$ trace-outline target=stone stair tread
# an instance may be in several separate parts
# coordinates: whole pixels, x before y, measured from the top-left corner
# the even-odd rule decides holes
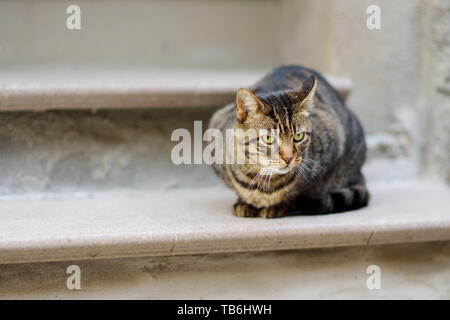
[[[14,263],[147,256],[162,256],[207,253],[294,249],[430,241],[450,240],[450,191],[447,186],[417,182],[371,186],[372,202],[368,208],[339,214],[314,216],[298,216],[279,219],[237,218],[231,215],[231,207],[236,197],[228,190],[222,187],[143,191],[119,191],[90,194],[59,195],[11,197],[0,197],[0,263]]]
[[[254,70],[247,71],[231,70],[226,71],[208,70],[169,70],[135,69],[98,69],[88,68],[80,70],[71,70],[60,67],[55,69],[39,68],[23,70],[2,70],[2,79],[0,85],[0,111],[15,111],[30,110],[39,111],[51,109],[110,109],[164,107],[218,107],[233,101],[236,90],[242,87],[249,87],[263,76],[266,71]],[[330,82],[344,97],[348,94],[352,85],[349,79],[332,76],[327,76]]]

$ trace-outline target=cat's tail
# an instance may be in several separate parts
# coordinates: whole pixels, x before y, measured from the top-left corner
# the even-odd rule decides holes
[[[360,184],[356,184],[343,188],[335,190],[327,194],[317,197],[303,196],[299,197],[295,203],[294,207],[291,208],[288,215],[300,215],[298,214],[310,215],[336,213],[354,210],[362,208],[368,205],[370,197],[370,195],[364,183]]]
[[[347,211],[359,209],[368,205],[370,197],[370,195],[365,185],[363,184],[356,184],[350,186],[346,188],[340,189],[330,193],[332,204],[332,211],[334,213]]]

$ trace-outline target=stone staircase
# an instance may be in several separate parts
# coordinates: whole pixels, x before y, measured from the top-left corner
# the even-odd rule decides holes
[[[247,1],[240,8],[237,2],[220,1],[216,3],[202,1],[190,3],[157,1],[146,3],[134,1],[126,8],[118,1],[111,4],[110,19],[117,22],[105,31],[103,19],[93,19],[103,14],[100,1],[80,1],[85,18],[80,31],[69,31],[59,25],[66,19],[65,5],[52,1],[39,5],[3,1],[0,7],[0,297],[72,297],[54,286],[46,292],[36,289],[46,276],[47,266],[53,275],[64,262],[86,263],[92,270],[111,264],[105,277],[114,277],[128,262],[134,271],[151,261],[151,275],[162,264],[160,271],[164,278],[170,271],[171,260],[183,266],[183,261],[208,260],[203,254],[230,254],[230,261],[249,258],[249,264],[266,265],[276,256],[289,265],[292,258],[282,258],[281,250],[358,246],[372,252],[379,245],[450,240],[450,191],[444,180],[427,175],[426,161],[411,144],[425,141],[428,137],[417,137],[386,115],[381,130],[374,130],[388,107],[374,113],[370,106],[360,105],[355,110],[367,128],[368,159],[364,169],[372,199],[369,208],[334,215],[289,217],[275,220],[235,218],[230,211],[236,196],[224,187],[208,165],[174,165],[170,156],[174,143],[169,138],[176,128],[185,128],[192,132],[194,121],[202,121],[204,129],[213,111],[234,99],[236,89],[250,85],[274,65],[293,61],[292,53],[286,45],[279,51],[276,34],[287,28],[280,16],[290,6],[289,1]],[[361,100],[362,79],[356,76],[326,76],[344,98],[351,97],[352,80],[357,79],[357,101]],[[196,30],[199,34],[184,34],[179,30],[168,30],[169,36],[163,38],[157,28],[166,22],[160,18],[170,13],[184,30]],[[34,265],[39,266],[39,280],[23,291],[11,293],[22,272],[28,280]],[[294,59],[327,67],[329,63],[320,64],[317,59],[328,58],[326,49],[319,55]],[[246,17],[257,13],[265,23],[254,29]],[[227,31],[221,22],[228,18],[238,19]],[[205,270],[210,262],[193,263],[195,270]],[[145,297],[184,297],[167,290],[165,294]],[[143,283],[156,283],[147,279],[147,270],[139,275]],[[320,11],[315,2],[305,1],[305,6]],[[269,258],[261,258],[251,252],[266,251]],[[330,255],[355,251],[336,248]],[[203,27],[209,20],[212,41]],[[207,291],[196,290],[196,298],[206,297]],[[270,295],[248,294],[241,297],[270,297]],[[25,17],[25,6],[33,9],[31,16]],[[368,260],[359,250],[358,263]],[[273,266],[269,279],[278,279]],[[101,297],[126,297],[117,293]],[[203,285],[214,288],[214,280]],[[138,289],[134,297],[144,297]],[[298,253],[306,260],[309,253]],[[166,288],[177,287],[167,281]],[[285,292],[272,297],[287,297]],[[96,297],[94,291],[84,297]],[[272,40],[262,41],[261,34]],[[227,297],[216,292],[214,297]],[[249,30],[244,36],[239,30]],[[148,260],[129,260],[138,257]],[[442,168],[441,162],[433,168]],[[440,247],[436,251],[449,251]]]
[[[157,85],[138,77],[128,84],[127,89],[116,94],[116,101],[108,93],[114,93],[107,80],[89,84],[82,80],[69,84],[53,79],[58,86],[34,82],[32,87],[11,80],[3,86],[0,119],[1,154],[0,195],[0,263],[9,263],[190,254],[292,249],[445,240],[450,239],[449,190],[445,185],[434,184],[414,178],[415,167],[411,159],[401,156],[391,159],[376,152],[380,145],[375,136],[369,135],[371,149],[365,171],[373,197],[369,208],[337,215],[293,217],[276,220],[242,219],[231,216],[231,207],[236,197],[223,186],[208,165],[174,165],[169,154],[176,143],[170,140],[171,132],[179,127],[192,131],[194,121],[203,121],[204,127],[213,111],[227,99],[232,99],[236,88],[251,85],[252,75],[216,76],[217,82],[204,80],[209,76],[202,74],[203,85],[194,81],[184,88],[180,84],[173,88],[167,80]],[[331,78],[331,82],[345,96],[350,91],[349,80]],[[132,101],[149,101],[131,109],[127,97]],[[188,107],[178,106],[183,99],[174,92],[183,92]],[[238,76],[244,82],[235,84],[230,80]],[[81,103],[96,111],[81,110]]]

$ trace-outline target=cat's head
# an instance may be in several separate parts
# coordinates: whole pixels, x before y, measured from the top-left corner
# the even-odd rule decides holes
[[[309,117],[313,104],[313,98],[317,82],[314,76],[309,76],[298,88],[287,91],[280,91],[256,95],[249,90],[245,89],[238,90],[236,100],[236,118],[235,129],[256,130],[257,137],[246,143],[247,148],[246,155],[257,155],[257,163],[260,167],[272,169],[272,172],[283,174],[288,172],[300,164],[310,143],[312,127]]]

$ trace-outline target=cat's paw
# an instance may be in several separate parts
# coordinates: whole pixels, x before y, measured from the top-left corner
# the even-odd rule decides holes
[[[259,209],[253,206],[242,201],[239,201],[234,204],[233,209],[233,214],[238,217],[251,217],[274,218],[278,218],[284,216],[286,212],[286,209],[281,207],[267,207]]]
[[[263,208],[259,209],[259,216],[263,218],[277,218],[282,217],[285,215],[286,211],[284,208],[276,207],[269,207],[267,208]]]
[[[242,202],[239,201],[233,205],[233,214],[238,217],[258,217],[259,215],[259,210],[255,207],[249,204]]]

